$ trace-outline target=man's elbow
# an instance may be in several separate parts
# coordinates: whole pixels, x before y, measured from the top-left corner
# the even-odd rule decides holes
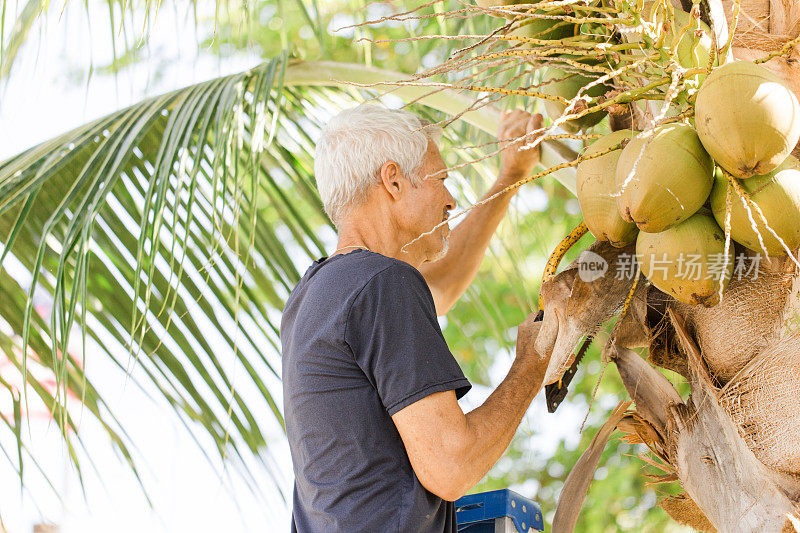
[[[446,306],[442,304],[436,306],[436,313],[437,317],[441,317],[446,316],[446,315],[452,307],[452,304]]]
[[[450,472],[451,476],[442,471],[442,475],[436,476],[431,476],[426,479],[420,478],[421,484],[430,492],[444,500],[449,501],[455,501],[465,495],[472,485],[458,479],[456,472]]]
[[[455,304],[458,298],[442,294],[434,297],[435,308],[437,316],[441,317],[446,315],[449,311]]]
[[[467,460],[468,453],[458,454],[454,453],[439,455],[433,466],[418,474],[421,484],[430,492],[447,501],[455,501],[467,493],[479,480],[481,476],[475,479],[478,473],[474,471],[474,466],[471,461]]]

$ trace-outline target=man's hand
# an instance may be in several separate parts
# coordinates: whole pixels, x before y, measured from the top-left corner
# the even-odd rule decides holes
[[[536,384],[540,386],[544,378],[550,359],[546,354],[539,354],[534,347],[535,341],[538,335],[542,322],[535,320],[536,313],[531,313],[518,327],[517,331],[516,352],[516,361],[525,371],[530,372],[532,381]]]
[[[534,115],[519,109],[503,111],[498,129],[497,135],[502,149],[501,156],[501,169],[498,184],[509,186],[532,174],[534,169],[540,160],[540,147],[525,149],[520,148],[535,139],[535,135],[529,135],[521,141],[511,141],[542,128],[542,118],[541,114]]]

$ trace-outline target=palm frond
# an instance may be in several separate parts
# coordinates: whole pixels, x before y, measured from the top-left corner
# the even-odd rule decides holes
[[[32,29],[43,22],[51,9],[56,9],[61,18],[68,9],[85,10],[87,23],[107,25],[110,30],[112,61],[107,67],[115,73],[120,67],[137,60],[139,48],[147,41],[160,11],[166,8],[162,0],[145,0],[138,2],[123,0],[106,0],[108,19],[101,21],[90,20],[98,14],[90,11],[90,5],[85,2],[38,0],[27,0],[22,4],[8,0],[0,0],[0,80],[5,80],[9,75],[21,50],[29,41]],[[210,35],[197,36],[202,39],[215,38],[219,25],[229,26],[237,36],[251,26],[260,24],[261,13],[266,5],[276,4],[283,9],[282,1],[266,0],[254,2],[227,3],[217,2],[213,6],[200,4],[193,0],[187,4],[180,3],[174,6],[194,11],[194,24],[196,28],[209,31]],[[317,0],[294,0],[290,9],[285,9],[291,18],[282,24],[293,27],[299,24],[307,24],[313,28],[314,38],[321,54],[325,52],[327,36]],[[200,21],[198,6],[210,11],[205,16],[214,19]]]
[[[281,106],[286,57],[280,57],[258,68],[152,98],[42,144],[0,164],[0,231],[3,237],[0,311],[4,351],[19,373],[23,387],[5,386],[28,407],[30,393],[49,410],[70,447],[76,428],[67,398],[74,397],[100,421],[125,457],[130,457],[126,435],[83,370],[87,348],[98,347],[122,370],[130,372],[136,365],[139,385],[167,399],[190,427],[198,424],[212,439],[221,455],[256,456],[267,444],[263,431],[271,427],[263,412],[282,427],[282,415],[274,398],[278,390],[276,310],[299,275],[278,235],[312,235],[306,219],[322,224],[325,217],[317,203],[292,198],[290,206],[278,181],[312,189],[308,152],[292,151],[307,164],[286,164],[286,153],[263,151],[268,137],[288,135],[278,122],[271,120]],[[43,292],[53,304],[47,320],[33,311],[34,298]],[[303,254],[320,255],[320,241],[300,238]],[[55,386],[45,388],[33,373],[48,368]],[[69,339],[73,331],[80,332],[82,355],[75,354]],[[230,378],[240,366],[250,380],[240,387]],[[254,209],[261,193],[270,200],[262,209]],[[244,401],[242,389],[259,401]],[[311,212],[305,219],[297,220],[299,211]]]
[[[6,4],[4,0],[0,8],[0,80],[6,77],[10,71],[20,49],[26,40],[32,26],[37,18],[42,13],[43,6],[41,0],[28,0],[20,11],[11,29],[7,42],[5,38],[6,34],[5,30]]]

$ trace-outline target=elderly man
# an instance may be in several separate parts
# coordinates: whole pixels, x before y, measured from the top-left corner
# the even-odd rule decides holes
[[[316,148],[315,176],[326,211],[338,229],[338,247],[330,256],[314,262],[292,292],[285,307],[281,328],[285,420],[295,475],[292,530],[304,532],[456,532],[454,502],[482,478],[504,452],[532,399],[541,387],[547,363],[531,346],[536,324],[531,316],[518,328],[516,358],[506,378],[481,406],[465,415],[457,402],[471,387],[448,348],[435,317],[446,313],[474,278],[491,237],[508,207],[511,191],[470,212],[452,233],[444,223],[456,202],[445,187],[446,167],[436,144],[441,132],[408,112],[364,105],[340,113],[324,127]],[[538,162],[539,150],[523,150],[506,141],[541,127],[541,116],[515,111],[503,113],[498,136],[503,144],[500,177],[487,193],[492,195],[530,174]]]

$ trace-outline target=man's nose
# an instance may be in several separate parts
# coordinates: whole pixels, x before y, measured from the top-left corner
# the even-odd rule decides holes
[[[447,198],[446,211],[450,211],[456,208],[457,203],[455,199],[451,193],[450,193],[449,189],[445,188],[445,189],[447,193]]]

